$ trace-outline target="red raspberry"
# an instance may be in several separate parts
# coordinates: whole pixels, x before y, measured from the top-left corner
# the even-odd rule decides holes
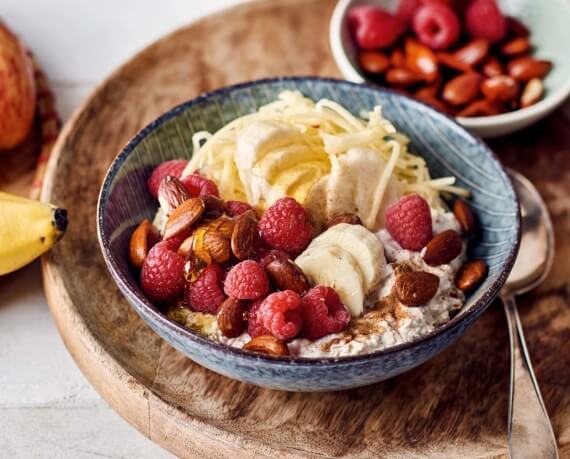
[[[179,178],[189,161],[180,159],[181,160],[174,160],[163,162],[155,168],[147,182],[147,186],[150,193],[155,199],[158,197],[158,189],[161,182],[166,176],[173,176]]]
[[[317,339],[332,333],[338,333],[346,327],[350,320],[350,315],[346,307],[342,302],[334,289],[330,287],[322,286],[316,286],[304,294],[301,301],[301,306],[303,322],[302,336],[311,339]]]
[[[396,11],[396,15],[407,23],[411,24],[415,15],[420,7],[422,6],[423,2],[422,0],[401,0],[398,6]]]
[[[273,261],[278,260],[284,261],[290,259],[289,254],[281,250],[271,249],[272,250],[267,250],[260,252],[257,258],[260,264],[264,268]]]
[[[403,33],[406,27],[405,22],[399,17],[372,5],[362,5],[352,8],[349,12],[349,19],[359,47],[363,49],[389,48],[398,40]]]
[[[472,37],[485,39],[492,43],[500,42],[506,35],[507,31],[507,21],[494,0],[473,0],[469,5],[465,13],[465,22],[467,31]]]
[[[239,201],[226,201],[226,213],[231,217],[236,217],[244,213],[249,210],[253,210],[252,206],[245,202]]]
[[[302,206],[292,198],[285,197],[278,200],[270,207],[265,211],[259,223],[259,228],[261,237],[271,248],[278,249],[293,253],[299,253],[304,250],[311,240],[313,235],[313,230],[306,212]]]
[[[141,272],[141,289],[150,299],[156,302],[166,302],[174,300],[183,294],[186,282],[183,271],[184,269],[184,259],[176,253],[178,246],[178,240],[172,239],[160,242],[152,247],[147,256],[143,264]]]
[[[263,302],[264,298],[254,301],[250,307],[248,314],[248,333],[251,338],[264,335],[271,335],[271,333],[263,324],[263,320],[258,314],[259,308]]]
[[[398,202],[388,207],[385,213],[385,224],[386,228],[393,238],[399,243],[402,248],[410,250],[419,251],[431,240],[433,235],[431,215],[429,205],[423,198],[416,194],[412,194],[401,198]]]
[[[413,28],[419,39],[422,43],[431,48],[436,50],[449,48],[456,42],[460,35],[461,29],[459,18],[452,8],[445,4],[441,3],[430,3],[421,7],[416,14],[413,21]]]
[[[301,297],[296,293],[290,290],[276,292],[269,295],[261,304],[257,312],[257,316],[261,319],[264,326],[273,336],[285,341],[295,337],[300,331],[302,327],[301,304]]]
[[[215,264],[211,264],[206,268],[194,282],[188,285],[185,298],[186,304],[194,311],[212,314],[216,314],[220,305],[225,301],[226,297],[223,292],[223,280],[224,274],[221,268]]]
[[[192,197],[200,197],[210,195],[214,196],[219,197],[219,192],[216,184],[212,181],[195,172],[195,173],[189,175],[181,180]]]
[[[224,290],[227,295],[242,300],[252,300],[259,299],[269,291],[269,282],[264,269],[259,263],[253,260],[245,260],[234,266],[228,273],[224,285]]]

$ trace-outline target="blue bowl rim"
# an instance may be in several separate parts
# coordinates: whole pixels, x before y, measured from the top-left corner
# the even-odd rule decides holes
[[[432,108],[428,105],[392,90],[363,83],[355,83],[335,78],[308,76],[286,76],[253,80],[224,87],[201,94],[172,108],[161,115],[142,129],[128,142],[109,167],[102,184],[97,206],[97,233],[104,260],[110,273],[129,303],[135,301],[157,320],[162,325],[183,336],[199,346],[204,346],[255,362],[264,361],[270,364],[293,366],[305,366],[348,365],[397,353],[431,341],[442,335],[453,331],[471,316],[478,317],[492,302],[498,295],[514,264],[520,243],[521,235],[521,220],[519,200],[508,174],[495,154],[480,137],[468,131],[453,118]],[[168,318],[154,304],[131,288],[126,278],[121,275],[109,246],[108,238],[103,229],[104,213],[109,196],[111,183],[125,160],[148,135],[163,124],[189,108],[213,97],[226,94],[235,90],[271,83],[286,82],[301,82],[304,81],[331,83],[365,89],[380,93],[406,99],[412,104],[429,111],[443,118],[474,139],[477,145],[486,150],[490,158],[494,162],[517,205],[517,211],[515,228],[517,237],[507,257],[503,270],[491,286],[466,314],[459,314],[430,333],[408,342],[370,353],[350,356],[313,358],[286,356],[277,357],[243,350],[216,342],[199,334]]]

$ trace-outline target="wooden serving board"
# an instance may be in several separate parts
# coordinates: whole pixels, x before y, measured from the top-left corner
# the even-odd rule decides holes
[[[495,305],[454,345],[423,366],[386,382],[351,391],[317,394],[287,393],[261,389],[221,377],[192,363],[155,335],[129,307],[106,271],[97,243],[95,213],[99,188],[108,165],[128,139],[141,127],[172,106],[208,90],[254,78],[282,75],[312,75],[339,76],[328,49],[328,21],[334,2],[330,0],[274,0],[248,3],[198,22],[169,35],[134,57],[100,86],[63,130],[48,168],[43,198],[68,208],[71,222],[66,236],[43,261],[44,282],[51,310],[62,336],[74,359],[98,391],[115,409],[146,436],[178,455],[188,457],[440,457],[507,457],[506,426],[508,377],[507,328],[500,308]],[[566,348],[570,339],[570,314],[568,307],[570,260],[570,103],[533,129],[493,144],[507,164],[527,174],[542,190],[554,218],[558,243],[556,262],[551,276],[539,290],[521,299],[521,310],[532,357],[563,456],[570,456],[570,353]]]

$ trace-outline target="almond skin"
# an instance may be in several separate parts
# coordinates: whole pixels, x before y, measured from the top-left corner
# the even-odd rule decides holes
[[[462,231],[465,235],[469,235],[473,233],[475,229],[476,225],[475,217],[470,206],[463,200],[457,199],[453,205],[453,212],[456,218],[460,224]]]
[[[482,72],[486,77],[491,78],[503,74],[503,67],[499,60],[494,57],[490,57],[484,64],[482,67]]]
[[[501,53],[507,56],[514,56],[528,53],[531,47],[529,37],[517,37],[506,43],[501,47]]]
[[[530,106],[538,102],[542,98],[544,91],[544,86],[542,80],[538,78],[533,78],[527,82],[523,91],[520,102],[521,108],[525,108]]]
[[[406,67],[413,72],[422,75],[425,80],[429,83],[433,82],[438,78],[439,74],[438,64],[436,56],[431,49],[415,40],[407,39],[405,46],[405,51]]]
[[[169,215],[180,205],[191,197],[185,186],[178,178],[171,176],[166,176],[159,185],[158,194],[158,199],[162,209]]]
[[[390,61],[388,57],[380,52],[374,51],[362,51],[359,55],[359,60],[360,66],[365,73],[378,75],[382,74],[388,69],[390,65]]]
[[[473,72],[461,75],[449,81],[445,86],[442,95],[443,99],[452,105],[457,106],[463,105],[468,103],[475,99],[479,95],[482,78],[479,74]]]
[[[244,319],[244,315],[247,309],[247,304],[244,300],[239,300],[229,297],[220,306],[217,313],[217,320],[218,326],[223,335],[229,338],[234,338],[240,335],[244,331],[246,323]]]
[[[132,233],[129,244],[129,258],[131,265],[136,268],[141,269],[150,249],[154,244],[160,240],[160,237],[157,229],[151,224],[149,220],[145,219],[139,225]]]
[[[475,39],[453,53],[453,57],[470,67],[476,66],[483,62],[488,55],[490,46],[488,41],[483,39]]]
[[[436,54],[439,63],[444,66],[461,72],[466,73],[472,70],[470,66],[457,58],[453,54],[446,52],[440,52]]]
[[[254,338],[243,346],[243,349],[254,352],[262,353],[274,356],[285,356],[289,355],[289,351],[286,343],[271,335],[262,335]]]
[[[542,79],[549,73],[552,67],[552,62],[545,60],[540,60],[527,56],[519,58],[512,61],[508,64],[508,71],[509,75],[517,80],[526,82],[534,78]]]
[[[213,231],[207,231],[204,235],[203,242],[210,255],[212,262],[220,264],[220,263],[224,263],[230,260],[232,252],[231,251],[230,241],[221,234],[220,232],[211,230]]]
[[[458,233],[453,230],[446,230],[434,236],[430,242],[426,245],[423,257],[426,263],[431,266],[438,266],[443,264],[447,264],[457,257],[461,253],[463,246],[462,241]]]
[[[256,253],[260,246],[260,239],[256,214],[252,209],[236,217],[231,239],[231,249],[238,260],[244,260],[250,258]]]
[[[457,273],[455,280],[455,285],[460,289],[466,292],[473,290],[483,281],[487,274],[487,266],[485,262],[481,260],[471,260],[464,264]]]
[[[291,290],[302,296],[309,289],[309,284],[306,277],[300,267],[290,260],[274,260],[267,265],[265,269],[272,284],[280,290]]]
[[[391,67],[398,68],[404,68],[406,65],[406,61],[403,50],[397,48],[397,49],[394,50],[390,56],[390,61]]]
[[[392,68],[387,71],[385,78],[387,82],[392,85],[397,86],[410,86],[418,83],[423,81],[421,76],[407,69],[403,68]]]
[[[512,77],[504,75],[500,75],[485,80],[481,85],[481,91],[485,97],[487,99],[492,102],[503,103],[513,100],[518,96],[519,88],[517,81]]]
[[[500,111],[497,105],[486,99],[480,99],[472,102],[463,109],[458,112],[458,116],[463,117],[490,116],[498,114]]]
[[[164,235],[164,239],[168,239],[172,237],[181,235],[191,229],[192,225],[198,221],[204,212],[205,208],[204,202],[199,198],[192,198],[185,201],[174,210],[170,215],[165,226]]]
[[[397,297],[401,303],[407,306],[419,306],[424,305],[434,297],[439,287],[439,277],[430,273],[422,271],[416,272],[406,272],[398,275],[395,284],[395,292]]]
[[[330,220],[329,220],[325,226],[325,229],[328,229],[336,225],[341,223],[345,223],[355,225],[361,225],[362,223],[360,219],[357,215],[353,214],[341,214],[335,216]]]

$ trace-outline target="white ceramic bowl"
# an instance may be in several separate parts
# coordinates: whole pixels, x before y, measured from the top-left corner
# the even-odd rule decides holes
[[[545,117],[561,104],[570,93],[570,0],[499,0],[500,9],[507,14],[518,18],[529,27],[536,57],[553,61],[553,69],[545,79],[545,97],[533,106],[504,114],[482,117],[456,117],[457,121],[472,132],[482,137],[489,138],[509,134],[524,128]],[[356,64],[357,51],[348,26],[347,11],[353,6],[361,4],[374,4],[389,10],[394,10],[399,0],[339,0],[331,19],[329,34],[330,43],[335,61],[344,78],[353,82],[362,83],[367,81]]]

